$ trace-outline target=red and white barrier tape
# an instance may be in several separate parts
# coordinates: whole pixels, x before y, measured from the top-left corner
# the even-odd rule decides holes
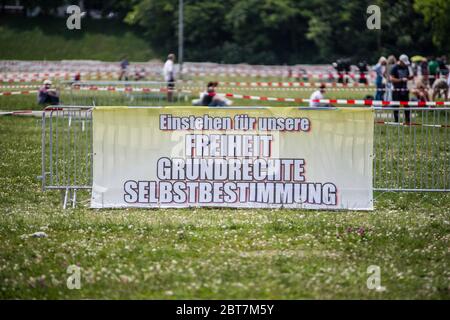
[[[10,114],[15,115],[28,115],[33,114],[33,110],[20,110],[16,111],[12,111],[12,113]]]
[[[42,78],[43,79],[36,78],[32,78],[28,79],[22,78],[8,79],[0,78],[0,82],[7,83],[17,83],[34,82],[42,82],[48,79]]]
[[[0,96],[4,96],[19,95],[25,95],[29,94],[36,93],[39,91],[37,90],[31,90],[27,91],[23,91],[7,92],[0,92]]]
[[[312,103],[347,105],[379,106],[385,107],[394,106],[417,107],[450,106],[450,101],[420,102],[422,101],[384,101],[370,100],[348,99],[322,99],[318,100],[314,99],[296,98],[272,97],[266,97],[228,93],[217,93],[221,96],[229,98],[241,99],[259,101],[283,102],[306,103],[314,102]],[[142,93],[154,92],[167,93],[169,89],[163,88],[138,88],[126,87],[122,88],[112,87],[103,87],[92,86],[88,87],[75,87],[76,90],[100,91],[115,92],[144,92]],[[2,92],[1,91],[0,96],[20,95],[25,94],[37,93],[39,90],[28,90],[30,91]],[[192,90],[173,90],[175,91],[187,93],[192,93]]]
[[[188,90],[176,89],[170,90],[166,88],[143,88],[123,87],[119,87],[105,86],[107,87],[99,86],[85,86],[87,87],[79,86],[73,86],[72,88],[76,90],[93,91],[119,92],[136,92],[151,93],[149,92],[158,93],[166,93],[170,91],[180,92],[187,93],[192,93],[192,91]]]
[[[220,82],[219,85],[222,84],[229,86],[252,87],[277,88],[319,88],[322,84],[322,83],[300,82]],[[376,90],[375,86],[369,84],[357,83],[352,83],[346,84],[333,82],[335,83],[323,83],[325,87],[329,90],[340,90],[367,91],[367,89]],[[383,91],[406,91],[412,89],[389,89],[385,88],[379,90]]]
[[[322,99],[318,100],[314,99],[292,98],[270,97],[265,97],[246,95],[242,95],[230,93],[220,93],[220,95],[229,98],[252,100],[260,101],[283,102],[308,103],[312,102],[315,103],[327,104],[350,105],[377,106],[387,107],[392,106],[418,107],[435,106],[450,106],[450,101],[423,102],[415,101],[384,101],[368,100],[346,99]]]
[[[297,92],[302,91],[311,92],[317,89],[316,87],[255,87],[234,87],[220,86],[220,90],[237,90],[260,91],[267,92],[265,91],[280,92]],[[326,89],[326,91],[349,92],[366,92],[364,93],[370,92],[374,93],[377,89],[374,87],[357,88],[355,87],[330,87]],[[204,90],[203,87],[197,86],[188,86],[183,88],[198,90]],[[410,91],[413,89],[389,89],[391,91]],[[380,89],[380,91],[384,92],[388,90],[388,89]]]
[[[28,78],[29,77],[25,77],[23,78],[0,78],[0,82],[7,83],[17,83],[34,82],[38,82],[42,83],[45,80],[72,80],[75,78],[71,77],[63,77],[57,78],[53,77],[37,78],[32,77]],[[103,79],[107,80],[111,78],[112,77],[104,76],[93,76],[89,77],[86,78],[90,79],[92,78],[99,79]]]
[[[450,101],[423,102],[415,101],[381,101],[369,100],[347,99],[322,99],[320,100],[312,100],[312,102],[326,104],[351,105],[378,106],[382,106],[386,107],[391,106],[412,106],[416,107],[435,106],[450,106]],[[266,97],[228,93],[218,93],[219,95],[230,98],[251,100],[262,101],[283,102],[307,103],[311,102],[311,99],[297,98],[270,97]],[[112,87],[104,87],[91,86],[87,87],[73,87],[76,89],[81,90],[100,91],[123,92],[166,92],[169,90],[165,88],[138,88],[126,87],[122,88]],[[192,93],[192,90],[177,90],[186,93]]]
[[[320,87],[321,83],[299,82],[219,82],[219,85],[235,86],[252,87]],[[341,88],[350,87],[371,87],[367,84],[355,83],[346,84],[340,83],[324,83],[326,87],[343,87]],[[187,81],[187,83],[196,83],[193,81]]]
[[[282,74],[278,74],[262,72],[256,72],[258,73],[250,72],[246,73],[246,72],[235,73],[209,72],[183,72],[183,74],[200,77],[278,77],[282,76],[287,77],[297,78],[322,79],[320,80],[327,79],[339,79],[340,77],[336,74],[302,74],[296,75],[294,74],[290,75],[286,73]],[[361,79],[360,78],[366,79],[375,78],[370,74],[366,75],[354,74],[348,74],[341,78]]]
[[[58,78],[73,77],[79,73],[81,77],[82,76],[93,76],[100,75],[113,76],[117,76],[121,73],[117,71],[106,72],[104,71],[97,72],[93,71],[94,72],[51,72],[33,73],[29,72],[13,73],[1,73],[0,78],[4,79],[15,78]]]
[[[0,85],[0,90],[3,89],[16,89],[33,88],[39,88],[40,85]]]
[[[74,79],[78,72],[65,73],[57,72],[53,72],[51,73],[4,73],[0,74],[0,82],[30,82],[43,81],[47,79],[60,80],[69,80]],[[112,72],[81,72],[80,75],[81,78],[100,78],[104,79],[117,78],[122,73],[117,71]],[[160,73],[154,72],[145,72],[145,76],[154,75],[160,75]],[[137,74],[134,71],[130,70],[126,73],[130,76]]]
[[[338,76],[338,71],[330,66],[329,65],[312,68],[316,70],[308,70],[301,66],[296,66],[277,68],[246,68],[224,67],[219,65],[207,68],[203,67],[184,67],[183,71],[189,74],[215,74],[213,75],[222,74],[226,75],[235,74],[271,75],[276,76],[288,75],[305,76],[319,76],[328,77],[330,74]],[[361,71],[353,67],[352,70],[339,72],[340,75],[354,77],[363,74],[364,76],[377,74],[373,70]]]
[[[318,89],[317,88],[311,87],[294,87],[290,88],[278,87],[270,87],[266,88],[256,87],[222,87],[221,85],[220,89],[227,90],[238,90],[261,91],[266,92],[264,91],[281,92],[302,92],[300,91],[311,92]],[[366,92],[364,93],[370,92],[374,93],[378,90],[375,87],[357,88],[346,87],[346,88],[331,87],[326,89],[327,92],[333,91],[334,92]],[[414,89],[378,89],[384,93],[384,92],[389,90],[393,92],[396,91],[411,91]],[[197,89],[200,87],[185,87],[188,88],[193,88]]]
[[[396,122],[382,121],[375,121],[375,124],[382,125],[391,125],[396,126],[400,125],[409,126],[420,126],[424,127],[441,128],[450,128],[450,125],[432,124],[411,123],[408,124],[404,123],[406,124]]]

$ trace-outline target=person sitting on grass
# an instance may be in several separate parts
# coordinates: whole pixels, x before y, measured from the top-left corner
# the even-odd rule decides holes
[[[444,100],[448,98],[449,92],[449,85],[448,81],[444,78],[438,78],[434,83],[432,89],[433,93],[432,94],[432,100],[436,102],[436,98],[443,98]]]
[[[309,106],[312,107],[334,107],[333,105],[321,103],[321,102],[317,100],[321,100],[325,99],[325,96],[324,95],[326,91],[326,85],[322,83],[319,88],[319,90],[314,91],[311,95],[309,100]]]
[[[59,94],[57,90],[52,88],[52,82],[49,80],[45,80],[42,87],[39,89],[38,96],[38,104],[43,105],[58,105],[60,100],[59,98]]]
[[[416,88],[412,90],[413,98],[410,100],[415,101],[422,102],[426,102],[430,101],[430,99],[428,91],[424,82],[419,82],[416,87]]]
[[[134,80],[136,81],[140,81],[145,80],[146,76],[146,72],[144,68],[139,69],[135,69],[135,73]]]
[[[220,107],[225,106],[229,106],[233,103],[231,101],[220,96],[216,93],[216,89],[218,85],[218,82],[209,82],[207,85],[207,91],[200,94],[200,99],[194,100],[192,105],[199,106]]]

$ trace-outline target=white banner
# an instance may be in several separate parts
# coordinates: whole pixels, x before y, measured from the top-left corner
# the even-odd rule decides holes
[[[373,110],[350,108],[319,110],[290,107],[237,108],[169,107],[161,108],[98,107],[93,110],[94,136],[94,169],[91,208],[142,207],[146,208],[165,207],[181,208],[188,207],[291,208],[373,210],[372,172],[373,148]]]

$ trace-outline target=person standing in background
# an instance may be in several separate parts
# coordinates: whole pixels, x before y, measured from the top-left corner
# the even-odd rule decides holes
[[[121,81],[123,79],[125,79],[125,81],[128,81],[128,72],[129,62],[126,56],[121,60],[120,64],[121,72],[120,70],[119,79],[117,80]]]
[[[418,83],[419,83],[428,87],[429,81],[429,76],[428,63],[427,58],[423,58],[419,64],[420,75],[421,77],[422,78],[418,79]]]
[[[433,87],[435,80],[439,78],[439,65],[435,58],[432,56],[431,56],[428,63],[429,77],[430,87]]]
[[[167,60],[164,65],[163,71],[164,79],[167,84],[167,98],[168,102],[173,102],[173,93],[175,86],[175,80],[174,67],[175,55],[171,53],[170,55],[169,53]]]
[[[374,72],[375,70],[376,76],[376,81],[375,79],[376,89],[375,100],[383,100],[383,98],[385,90],[385,86],[384,81],[386,73],[386,68],[387,60],[386,58],[382,56],[379,60],[377,64],[373,69]]]
[[[449,70],[447,66],[447,60],[446,56],[441,56],[443,57],[440,57],[438,61],[437,60],[439,67],[439,72],[441,77],[446,79],[448,74],[449,74]]]
[[[359,83],[368,85],[367,76],[368,70],[368,66],[366,61],[360,61],[357,66],[357,67],[359,70]]]
[[[407,55],[404,54],[400,56],[398,63],[391,69],[390,75],[390,79],[393,84],[394,89],[393,96],[393,101],[409,101],[409,96],[408,81],[413,79],[413,76],[409,67],[410,65],[409,59]],[[405,114],[405,120],[406,124],[410,124],[410,111],[406,109]],[[399,123],[399,111],[394,111],[394,116],[395,122]],[[400,106],[394,106],[397,108]]]
[[[385,95],[384,100],[388,101],[392,101],[392,87],[393,87],[392,83],[390,79],[390,76],[392,68],[396,65],[397,61],[395,56],[394,55],[390,55],[387,60],[386,69],[386,82]]]

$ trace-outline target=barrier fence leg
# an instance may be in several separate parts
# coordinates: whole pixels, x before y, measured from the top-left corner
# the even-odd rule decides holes
[[[44,110],[42,117],[41,136],[41,180],[42,178],[41,185],[42,191],[46,190],[45,189],[46,183],[46,178],[45,174],[46,170],[45,161],[45,154],[46,150],[45,141],[46,137],[45,132],[45,125],[46,127],[45,118],[45,112]]]
[[[75,208],[76,204],[77,189],[74,189],[72,192],[72,208]]]
[[[64,190],[60,190],[61,202],[63,205],[64,203],[65,194]]]
[[[66,188],[64,196],[63,205],[63,209],[66,209],[67,207],[67,202],[69,194],[69,188]]]

